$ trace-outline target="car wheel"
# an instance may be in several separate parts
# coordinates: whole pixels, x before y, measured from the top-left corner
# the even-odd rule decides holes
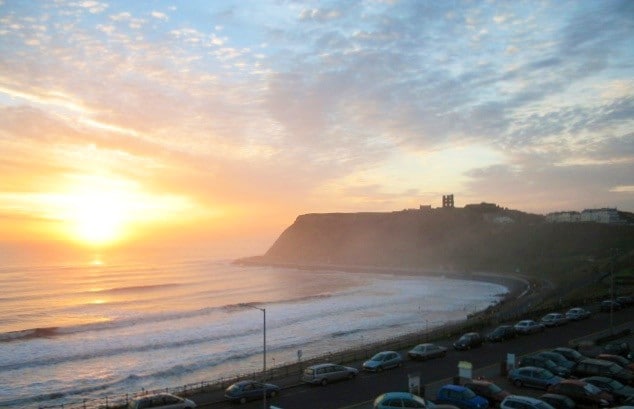
[[[348,374],[348,379],[354,379],[355,377],[355,373],[352,372]]]
[[[377,368],[377,372],[382,372],[383,368],[382,366],[378,366]]]
[[[441,356],[444,357],[447,355],[447,351],[444,351]]]
[[[240,404],[245,404],[247,401],[246,397],[241,397],[239,401]]]
[[[522,381],[518,379],[517,379],[513,381],[513,384],[517,387],[522,387],[523,385]]]
[[[274,390],[270,392],[270,397],[275,397],[277,395],[277,391]]]
[[[328,384],[328,380],[325,378],[323,378],[320,383],[322,387],[323,386],[326,386]]]
[[[396,366],[400,368],[402,366],[402,362],[399,362]]]

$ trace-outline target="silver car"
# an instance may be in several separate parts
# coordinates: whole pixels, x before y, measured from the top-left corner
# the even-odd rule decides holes
[[[372,371],[379,372],[383,370],[396,367],[400,367],[402,364],[402,358],[399,353],[392,351],[384,351],[379,353],[378,353],[368,360],[363,363],[363,369],[367,371]]]
[[[533,320],[522,320],[513,326],[518,334],[530,334],[544,331],[545,326],[544,325]]]
[[[442,346],[437,345],[430,343],[424,343],[416,346],[412,349],[408,351],[408,355],[411,359],[418,360],[423,360],[440,357],[444,357],[447,353],[447,348]]]
[[[128,409],[147,409],[151,408],[170,409],[193,409],[197,406],[193,401],[170,394],[166,393],[159,393],[161,394],[143,396],[132,399],[128,405]]]
[[[560,326],[565,324],[568,323],[568,319],[564,314],[558,313],[550,313],[545,315],[545,316],[541,318],[541,323],[548,327]]]
[[[305,369],[302,375],[302,381],[313,384],[319,384],[323,386],[327,385],[328,383],[345,379],[352,379],[356,377],[359,371],[355,368],[329,363],[324,363],[322,364],[313,365]]]

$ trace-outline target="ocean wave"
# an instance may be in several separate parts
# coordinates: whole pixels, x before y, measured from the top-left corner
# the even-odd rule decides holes
[[[176,349],[189,346],[234,338],[238,334],[234,333],[224,335],[220,335],[213,337],[208,336],[194,339],[186,339],[158,344],[150,343],[139,345],[130,345],[71,355],[63,355],[47,358],[37,357],[39,358],[29,361],[21,361],[4,365],[0,365],[0,371],[12,370],[37,367],[42,367],[59,364],[90,359],[110,357],[128,353],[140,353],[152,350],[164,349],[162,350]],[[241,331],[239,335],[252,335],[260,332],[260,328],[251,330]]]
[[[49,338],[57,336],[69,335],[82,332],[110,330],[134,326],[140,324],[157,323],[169,321],[200,317],[218,312],[231,313],[243,311],[250,308],[254,308],[263,305],[269,306],[283,304],[303,302],[333,297],[330,293],[285,299],[272,302],[256,302],[229,304],[223,306],[211,307],[188,311],[159,313],[146,315],[142,317],[134,317],[108,321],[101,321],[68,326],[52,326],[44,328],[31,328],[20,330],[0,333],[0,342],[22,341],[37,338]]]

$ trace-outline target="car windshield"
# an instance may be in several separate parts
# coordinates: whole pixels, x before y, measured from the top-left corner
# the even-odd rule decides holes
[[[620,373],[622,368],[619,365],[615,364],[611,364],[608,369],[610,373],[615,374]]]
[[[621,389],[625,387],[623,384],[616,380],[610,379],[611,380],[607,383],[612,390],[617,390]]]
[[[535,407],[539,409],[552,409],[554,408],[550,405],[544,402],[540,401],[535,403]]]
[[[490,393],[495,394],[502,392],[502,389],[498,386],[495,384],[489,384],[487,388]]]
[[[584,385],[584,390],[593,395],[596,395],[601,393],[601,390],[593,384],[587,383]]]
[[[369,360],[374,361],[383,361],[385,358],[386,353],[379,353],[375,355]]]
[[[555,376],[554,375],[554,374],[547,370],[541,370],[536,373],[536,377],[542,379],[549,379]]]
[[[462,394],[464,399],[471,399],[475,397],[476,395],[473,391],[469,389],[465,389]]]

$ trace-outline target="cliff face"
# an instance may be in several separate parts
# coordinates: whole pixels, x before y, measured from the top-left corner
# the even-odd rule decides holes
[[[570,224],[545,222],[542,216],[500,209],[494,212],[476,206],[462,209],[441,209],[384,213],[310,214],[299,216],[293,224],[285,230],[265,255],[257,258],[257,262],[309,265],[368,265],[450,270],[525,271],[539,270],[546,273],[560,273],[611,258],[611,249],[619,248],[621,256],[631,254],[634,247],[634,227],[584,223]]]

